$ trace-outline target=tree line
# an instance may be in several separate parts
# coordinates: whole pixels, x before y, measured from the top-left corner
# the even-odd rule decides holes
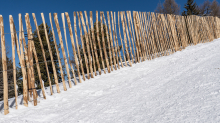
[[[174,1],[176,0],[165,0],[163,3],[159,2],[155,10],[156,13],[170,14],[179,15],[181,14],[183,16],[191,15],[208,16],[220,17],[220,4],[215,0],[211,1],[207,0],[202,3],[203,4],[197,5],[197,3],[193,1],[195,0],[187,0],[187,2],[184,6],[184,9],[186,9],[182,12],[180,12],[180,5],[179,5]]]

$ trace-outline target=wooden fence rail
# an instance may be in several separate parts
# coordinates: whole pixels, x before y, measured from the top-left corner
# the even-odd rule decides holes
[[[219,18],[208,16],[203,17],[194,15],[188,16],[173,15],[154,13],[153,12],[123,11],[116,13],[108,10],[105,15],[104,11],[94,13],[90,11],[88,16],[86,11],[82,12],[79,12],[73,12],[73,21],[71,24],[71,19],[68,12],[61,13],[63,27],[60,27],[60,25],[57,12],[53,14],[53,20],[50,12],[49,15],[50,25],[59,65],[59,71],[63,84],[63,90],[66,91],[67,89],[65,81],[64,73],[67,73],[69,88],[71,88],[72,84],[76,85],[81,82],[94,77],[103,73],[106,74],[106,70],[109,72],[128,66],[132,67],[132,64],[143,62],[147,60],[151,60],[162,56],[166,56],[183,49],[190,45],[195,45],[199,43],[203,43],[210,42],[220,37],[220,29]],[[50,42],[48,38],[48,30],[43,13],[41,13],[41,17],[48,47],[53,70],[53,78],[49,75],[48,65],[46,60],[45,51],[39,31],[35,13],[32,13],[33,20],[29,18],[29,14],[26,13],[25,18],[26,30],[23,25],[21,13],[19,16],[19,35],[18,37],[12,15],[9,15],[12,50],[13,70],[13,83],[9,83],[8,76],[5,41],[4,25],[2,15],[0,15],[1,57],[2,63],[0,75],[3,78],[0,78],[0,100],[4,100],[4,114],[9,114],[8,93],[10,91],[9,86],[12,86],[15,94],[15,101],[16,109],[18,108],[17,99],[18,98],[16,86],[17,82],[16,77],[16,72],[15,49],[16,49],[20,65],[21,65],[23,85],[23,103],[26,107],[30,101],[34,101],[34,107],[38,103],[37,99],[38,95],[36,89],[35,80],[35,76],[38,75],[43,96],[46,100],[46,93],[44,89],[44,85],[42,81],[42,77],[35,45],[33,42],[33,31],[31,25],[31,20],[34,23],[42,52],[44,64],[45,64],[47,73],[44,73],[48,78],[50,89],[50,94],[53,95],[52,83],[52,79],[56,80],[55,81],[57,93],[61,92],[58,79],[58,72],[55,66],[54,59],[51,48]],[[58,40],[61,47],[62,53],[61,55],[57,45]],[[71,61],[70,54],[74,55],[74,65]],[[25,40],[24,31],[27,31],[28,41]],[[34,65],[36,65],[37,73],[34,73]],[[69,51],[68,44],[71,44],[72,48]],[[63,28],[64,36],[62,36],[61,28]],[[63,69],[62,63],[65,63],[65,69]],[[52,25],[54,20],[56,29]],[[93,15],[95,15],[96,20],[93,20]],[[65,43],[63,43],[63,37],[65,37]],[[70,41],[67,40],[69,35]],[[57,29],[57,33],[53,31]],[[68,33],[66,30],[68,27]],[[71,78],[73,78],[73,84]]]

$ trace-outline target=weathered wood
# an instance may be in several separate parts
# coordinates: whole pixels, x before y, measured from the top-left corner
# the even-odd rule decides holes
[[[113,65],[112,60],[111,49],[109,37],[107,24],[105,19],[104,12],[103,13],[103,17],[102,15],[105,26],[106,32],[104,32],[104,29],[103,32],[104,33],[106,33],[107,41],[109,52],[109,57],[108,55],[109,59],[109,64],[111,67],[111,71],[113,71],[113,67],[112,63]],[[103,26],[103,28],[104,28],[104,27]],[[109,69],[110,69],[110,68],[109,67]]]
[[[87,79],[90,79],[89,69],[87,56],[86,53],[85,49],[83,36],[82,33],[81,25],[79,13],[77,12],[78,19],[78,23],[80,31],[81,45],[82,43],[83,53],[86,66],[87,74]]]
[[[146,52],[147,54],[146,50],[145,39],[145,35],[143,27],[145,27],[143,25],[143,21],[142,14],[140,11],[139,13],[137,12],[139,14],[138,19],[140,26],[140,40],[141,38],[140,42],[141,40],[142,51],[143,61],[147,60],[147,57]]]
[[[28,98],[27,87],[27,80],[26,75],[27,77],[25,66],[24,56],[23,52],[22,37],[22,28],[23,26],[22,21],[21,14],[19,14],[19,39],[20,49],[21,53],[19,53],[21,57],[21,61],[20,62],[22,71],[23,81],[23,102],[24,106],[28,107],[26,106],[28,106],[27,96]]]
[[[149,17],[149,11],[148,13],[144,12],[144,17],[145,23],[144,27],[145,25],[145,34],[147,50],[148,59],[151,60],[151,55],[150,48],[151,44],[150,46],[150,42],[149,39],[150,41],[149,30],[149,26],[150,22],[147,17],[148,15]]]
[[[137,20],[136,15],[137,17],[137,12],[135,11],[133,11],[133,17],[135,30],[136,40],[135,44],[136,44],[137,58],[138,63],[140,63],[141,51],[139,44],[139,35],[138,31],[139,29],[137,23],[138,23]],[[139,55],[140,55],[140,56],[139,57]]]
[[[62,20],[63,24],[64,34],[66,46],[68,56],[68,60],[67,61],[69,60],[69,62],[72,72],[74,80],[75,85],[77,85],[77,82],[74,70],[70,59],[69,50],[68,46],[66,33],[65,20],[64,13],[61,13]]]
[[[13,29],[14,22],[12,16],[13,15],[9,15],[10,30],[11,36],[12,51],[12,55],[13,65],[13,73],[14,85],[15,99],[15,108],[18,109],[17,96],[18,96],[17,91],[17,87],[16,74],[16,70],[15,55],[15,37],[14,33],[17,33],[15,32],[14,31],[14,27]]]
[[[95,50],[96,61],[98,62],[96,62],[98,67],[99,75],[101,75],[101,71],[98,57],[97,51],[95,38],[94,31],[93,20],[92,11],[90,11],[90,21],[91,29],[92,37],[92,41],[90,42],[93,42],[94,52]]]
[[[79,67],[78,60],[77,56],[76,51],[74,40],[72,29],[70,18],[68,13],[66,11],[65,14],[67,20],[70,36],[71,41],[74,57],[74,58],[77,70],[79,81],[81,84],[81,76]]]
[[[103,46],[102,44],[104,53],[105,56],[105,59],[107,67],[108,73],[110,73],[110,69],[109,64],[107,53],[105,43],[104,33],[103,26],[102,18],[104,14],[103,12],[100,12],[100,16],[101,28],[102,40]]]
[[[132,58],[135,62],[136,64],[137,62],[137,58],[135,48],[134,40],[135,36],[134,33],[133,24],[132,20],[131,13],[130,11],[126,11],[128,19],[129,30],[131,38],[131,40],[133,48],[134,55],[134,57],[132,53],[133,58]],[[132,33],[133,31],[133,35]]]
[[[44,99],[46,99],[46,97],[43,82],[42,84],[42,79],[41,75],[40,68],[37,55],[34,43],[35,42],[31,39],[33,39],[32,28],[30,22],[29,15],[30,14],[26,13],[25,18],[26,25],[28,34],[31,40],[30,40],[32,44],[31,47],[32,45],[32,51],[30,52],[33,52],[35,58],[38,74],[40,83],[42,92]]]
[[[54,61],[51,49],[50,45],[51,47],[48,37],[47,28],[46,27],[44,15],[42,12],[41,15],[44,27],[45,35],[48,47],[49,51],[52,64],[54,76],[55,81],[56,85],[57,93],[60,93],[60,91],[58,83],[57,71],[56,70]]]
[[[88,30],[88,37],[91,50],[92,56],[91,61],[93,64],[95,76],[97,76],[96,67],[95,61],[96,61],[94,57],[93,43],[93,41],[91,39],[91,29],[89,27],[89,23],[87,13],[88,12],[84,11],[86,22],[86,23]],[[93,24],[94,23],[91,23],[91,27]]]
[[[31,80],[31,88],[28,89],[31,89],[33,92],[33,100],[30,101],[34,103],[34,106],[38,105],[37,104],[37,96],[38,96],[36,91],[35,80],[34,70],[33,57],[33,51],[32,53],[33,49],[33,46],[32,39],[29,32],[29,28],[26,28],[28,33],[28,53],[27,51],[28,55],[28,58],[30,65],[28,69],[30,69],[30,74],[31,72],[30,76]],[[21,25],[21,33],[22,31],[21,36],[22,40],[21,40],[20,40],[22,44],[22,41],[23,39],[23,43],[27,44],[26,43],[24,36],[23,29],[23,24],[22,24]],[[26,14],[25,16],[25,21],[26,19]],[[21,24],[22,22],[22,20],[21,18]],[[20,39],[20,36],[19,37]]]
[[[64,46],[62,36],[59,24],[58,19],[57,13],[54,13],[54,17],[55,25],[56,26],[59,39],[62,51],[62,53],[65,65],[68,77],[69,85],[70,88],[72,88],[71,78],[70,74],[69,67],[67,60],[66,55],[64,48]]]
[[[84,31],[84,32],[86,43],[88,55],[88,60],[89,58],[88,62],[89,60],[89,66],[91,75],[91,78],[94,78],[93,73],[92,63],[91,59],[93,59],[91,57],[89,43],[88,35],[85,23],[83,16],[81,11],[80,10],[80,15],[82,23],[82,24]],[[89,74],[86,76],[90,76]],[[88,30],[89,32],[89,29]]]
[[[126,68],[127,66],[127,62],[125,56],[123,43],[121,35],[120,26],[120,22],[121,24],[120,19],[120,12],[118,12],[118,26],[119,34],[121,42],[121,47],[122,45],[121,49],[122,47],[122,53],[125,64]],[[123,64],[122,62],[121,64]]]
[[[127,58],[129,62],[130,68],[132,65],[130,60],[130,56],[128,50],[127,43],[127,39],[125,29],[125,24],[123,14],[123,12],[119,13],[121,14],[121,19],[123,30],[124,37],[125,49],[126,50]],[[125,62],[127,62],[126,60]]]
[[[96,27],[97,39],[99,47],[100,55],[103,68],[104,73],[106,74],[104,61],[103,60],[102,52],[102,48],[100,44],[99,32],[99,28],[98,15],[98,11],[96,11]]]
[[[114,19],[115,33],[114,31],[116,40],[117,45],[116,45],[119,55],[116,56],[119,57],[119,58],[121,62],[122,68],[124,66],[122,60],[121,56],[122,58],[119,46],[117,33],[116,22],[116,14],[114,11]],[[120,66],[118,62],[118,67],[120,70]]]
[[[125,12],[121,13],[124,15],[124,19],[126,31],[128,39],[130,52],[131,57],[132,61],[132,65],[134,62],[133,54],[132,50],[130,38],[128,29],[126,17]]]
[[[109,34],[110,38],[111,48],[109,50],[111,49],[112,51],[112,53],[114,65],[115,70],[117,70],[116,62],[114,49],[113,42],[112,34],[111,27],[111,22],[109,14],[109,11],[107,11],[108,24],[109,30],[109,32],[110,36]],[[106,24],[106,26],[107,26],[107,25]],[[113,26],[113,25],[112,24],[112,26]],[[106,30],[106,32],[107,32],[107,31]],[[111,56],[110,57],[111,59]]]
[[[0,15],[0,21],[1,37],[1,46],[2,52],[1,50],[2,54],[2,59],[3,75],[3,80],[4,92],[3,97],[4,95],[4,115],[7,115],[9,112],[8,97],[8,84],[7,69],[7,63],[6,54],[5,39],[4,30],[3,17],[4,16]]]
[[[76,42],[77,50],[80,63],[80,66],[83,77],[84,82],[85,80],[85,76],[83,66],[80,52],[78,42],[77,30],[76,19],[76,14],[74,11],[73,15],[74,13],[74,29]],[[76,60],[76,62],[77,62],[77,61]]]
[[[33,18],[37,33],[37,34],[40,44],[43,56],[46,69],[47,73],[48,81],[49,81],[50,91],[51,95],[53,95],[53,89],[52,88],[50,74],[48,68],[47,61],[44,50],[44,48],[41,38],[40,33],[38,27],[37,20],[35,14],[36,13],[32,13]],[[62,81],[65,81],[63,74],[63,70],[60,70],[61,74]],[[64,82],[64,87],[63,85],[64,91],[66,91],[66,86]],[[60,53],[57,53],[57,57],[59,54]],[[53,27],[52,30],[53,32]],[[56,40],[55,38],[54,41]],[[59,60],[59,57],[58,58]]]
[[[115,54],[116,64],[118,65],[118,69],[120,69],[119,61],[118,56],[118,49],[117,44],[115,31],[114,27],[115,27],[114,21],[113,17],[114,19],[113,13],[111,10],[111,16],[112,30],[113,38],[114,48]],[[115,69],[117,70],[117,66]]]

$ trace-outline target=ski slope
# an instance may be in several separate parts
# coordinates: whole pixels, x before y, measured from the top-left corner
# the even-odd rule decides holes
[[[21,105],[18,106],[18,110],[14,109],[14,107],[10,108],[10,113],[6,116],[0,113],[0,123],[18,122],[37,123],[47,122],[52,123],[59,123],[63,122],[68,123],[116,123],[120,122],[124,123],[137,122],[135,123],[158,122],[164,123],[169,122],[181,123],[182,122],[189,122],[193,123],[198,122],[202,122],[206,123],[211,122],[220,122],[220,38],[212,42],[201,44],[194,46],[189,46],[185,49],[168,56],[161,57],[156,59],[135,64],[131,67],[125,67],[117,70],[110,73],[99,75],[92,79],[84,81],[80,84],[58,94],[56,92],[53,96],[49,96],[49,89],[46,88],[48,94],[46,100],[41,99],[37,107],[30,104],[28,108]]]

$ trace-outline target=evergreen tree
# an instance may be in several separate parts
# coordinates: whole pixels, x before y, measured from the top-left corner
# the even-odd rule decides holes
[[[186,10],[187,11],[183,11],[182,14],[183,16],[192,15],[198,15],[199,14],[199,10],[197,5],[195,1],[194,3],[194,0],[187,0],[187,2],[184,7]]]
[[[104,60],[105,68],[107,67],[107,66],[105,58],[105,56],[103,48],[103,43],[101,29],[101,24],[102,23],[98,22],[99,35],[100,43],[102,49],[99,48],[97,37],[97,32],[96,23],[94,23],[94,30],[95,42],[92,43],[95,43],[97,51],[98,59],[98,61],[100,65],[101,69],[103,69],[102,66],[101,57],[100,50],[101,50],[102,50],[103,62]],[[106,26],[103,23],[104,39],[105,45],[108,58],[109,61],[110,59],[109,54],[109,50],[112,50],[108,48],[107,36],[106,31],[107,30],[109,29],[104,27]],[[84,73],[88,73],[87,72],[85,61],[85,57],[84,57],[82,45],[79,46],[79,47],[83,65]],[[83,35],[84,46],[87,57],[87,61],[88,59],[87,47],[86,42],[85,35]],[[75,65],[74,57],[72,57],[71,63],[75,66]],[[97,63],[96,58],[95,58],[96,70],[97,72],[98,70]],[[91,54],[92,50],[91,52],[90,42],[89,44],[91,57],[92,57],[92,52]],[[92,33],[90,33],[91,39],[92,41]],[[118,47],[121,49],[121,46]],[[95,57],[95,53],[94,52],[94,57]],[[94,69],[93,63],[92,66]],[[91,28],[89,31],[91,32]],[[77,56],[78,58],[78,54],[77,52]],[[94,44],[91,45],[94,46]],[[81,73],[81,68],[80,71]],[[73,67],[75,68],[77,67]],[[94,48],[93,49],[94,51]]]
[[[33,38],[38,59],[42,78],[43,82],[44,80],[44,85],[45,87],[49,86],[49,84],[46,68],[44,61],[43,54],[41,48],[41,47],[37,33],[37,30],[35,30],[33,34]],[[42,42],[45,53],[45,57],[46,57],[48,68],[50,75],[51,80],[51,84],[55,84],[55,82],[53,70],[51,59],[45,34],[43,23],[38,26],[38,27]],[[58,78],[58,82],[62,82],[59,65],[58,63],[58,59],[54,43],[53,38],[53,36],[49,26],[46,24],[47,31],[51,49],[55,65],[56,70],[57,72]],[[35,79],[37,86],[37,88],[40,88],[40,83],[37,70],[37,66],[35,64],[34,67]],[[36,63],[35,59],[33,56],[34,60],[34,64]],[[61,45],[58,45],[58,49],[60,46]],[[64,64],[63,67],[64,69]]]

